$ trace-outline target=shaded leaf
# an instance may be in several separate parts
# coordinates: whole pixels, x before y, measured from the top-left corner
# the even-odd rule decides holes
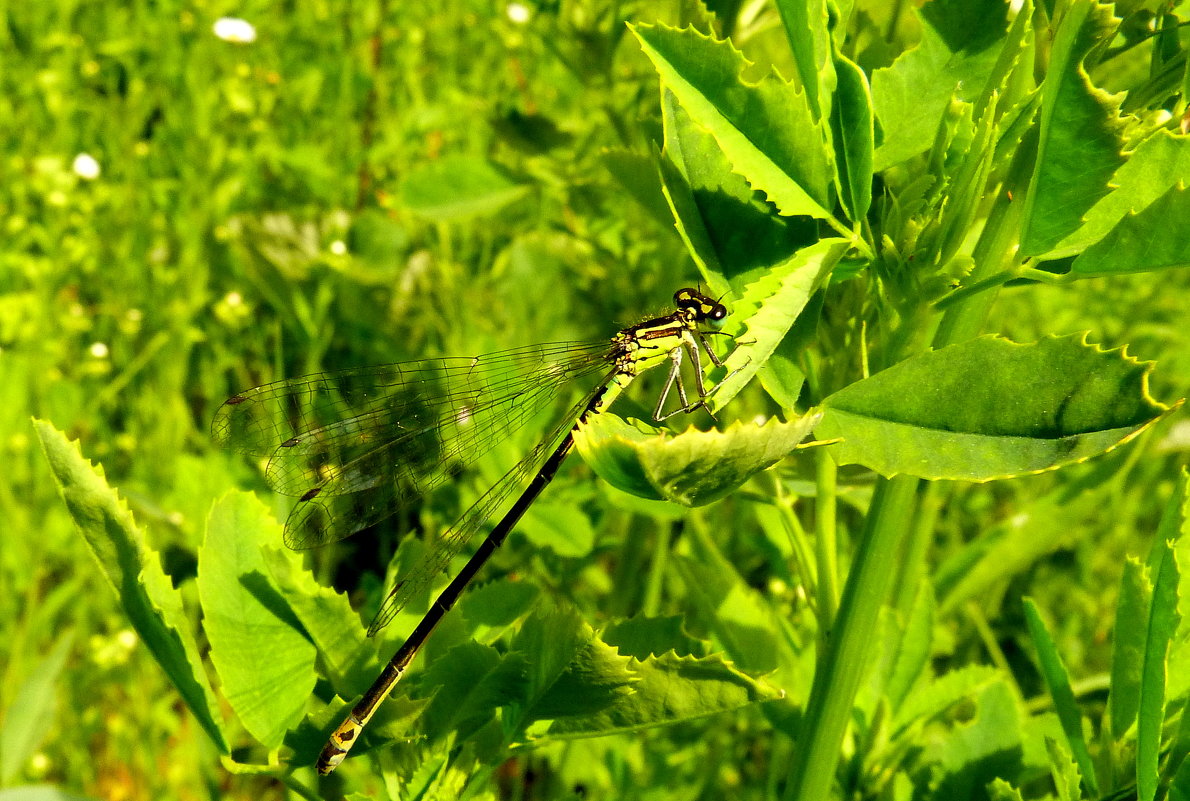
[[[40,746],[46,735],[54,728],[59,678],[70,651],[73,635],[68,632],[60,635],[51,651],[38,661],[35,668],[11,696],[0,725],[0,753],[4,756],[0,766],[0,785],[9,785]]]
[[[782,21],[801,83],[804,88],[808,104],[816,119],[820,120],[831,115],[831,96],[835,89],[836,77],[831,59],[830,16],[826,3],[821,0],[778,0],[775,4]]]
[[[661,656],[629,661],[628,668],[634,679],[630,692],[617,694],[611,704],[593,714],[555,719],[548,732],[550,737],[585,737],[673,724],[743,707],[760,701],[779,697],[780,693],[743,674],[718,655],[700,658],[679,656],[668,653]]]
[[[680,656],[706,656],[706,649],[704,642],[693,637],[685,631],[683,617],[678,615],[663,617],[651,617],[640,615],[610,624],[601,634],[601,640],[616,648],[620,654],[642,660],[650,656],[658,656],[671,651]]]
[[[1144,569],[1135,559],[1129,558],[1125,563],[1113,634],[1109,705],[1112,736],[1119,741],[1136,721],[1138,709],[1149,604],[1151,600],[1152,588]]]
[[[1048,259],[1056,259],[1079,254],[1103,237],[1129,215],[1144,210],[1180,183],[1184,186],[1190,184],[1190,137],[1179,135],[1161,128],[1139,144],[1110,179],[1112,191],[1087,211],[1083,224],[1044,256]],[[1161,227],[1179,229],[1174,218],[1162,221]]]
[[[817,239],[815,224],[803,218],[785,218],[737,173],[709,132],[693,120],[668,88],[661,93],[665,141],[660,168],[664,194],[679,232],[715,295],[731,291],[738,294],[745,285],[766,273],[771,266],[789,258],[799,247],[810,244]]]
[[[1158,544],[1152,599],[1148,619],[1138,714],[1136,766],[1138,800],[1153,801],[1159,785],[1159,766],[1162,730],[1165,718],[1166,691],[1169,668],[1168,660],[1171,643],[1179,625],[1178,598],[1179,570],[1171,543],[1165,541]]]

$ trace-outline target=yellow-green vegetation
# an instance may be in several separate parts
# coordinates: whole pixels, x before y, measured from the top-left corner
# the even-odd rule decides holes
[[[1190,373],[1190,138],[1186,137],[1189,35],[1184,7],[1152,2],[933,0],[922,5],[878,2],[389,2],[222,5],[44,1],[0,9],[0,226],[0,798],[205,799],[294,797],[820,799],[1190,798],[1190,659],[1190,422],[1181,403]],[[209,427],[219,403],[247,387],[299,375],[568,340],[600,341],[665,309],[676,288],[695,285],[730,308],[707,412],[649,422],[666,370],[648,372],[577,438],[578,450],[436,632],[343,766],[327,778],[312,769],[321,745],[433,600],[423,591],[374,639],[365,629],[394,582],[434,551],[435,538],[527,452],[589,384],[462,467],[436,467],[453,479],[343,543],[301,553],[283,547],[282,524],[294,501],[271,492],[264,462],[216,448]],[[440,590],[468,554],[465,546],[433,585]]]

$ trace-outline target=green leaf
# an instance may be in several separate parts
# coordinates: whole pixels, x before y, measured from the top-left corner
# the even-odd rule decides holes
[[[706,656],[706,644],[685,632],[683,616],[652,617],[639,615],[629,619],[612,623],[601,633],[601,640],[616,648],[620,654],[630,656],[639,660],[673,651],[679,656]]]
[[[990,783],[987,789],[989,801],[1024,801],[1024,798],[1019,789],[1013,786],[1001,778],[997,778]]]
[[[1135,436],[1169,410],[1148,396],[1147,375],[1153,365],[1128,358],[1122,350],[1107,351],[1086,344],[1082,336],[1048,337],[1034,344],[1021,345],[990,335],[917,356],[847,387],[824,400],[815,434],[818,439],[844,439],[830,448],[838,464],[862,464],[886,476],[905,474],[931,479],[984,481],[1051,470],[1106,452]]]
[[[596,637],[592,628],[581,619],[575,610],[568,608],[541,611],[529,618],[513,642],[513,651],[522,655],[527,666],[524,700],[520,717],[521,724],[571,715],[588,715],[605,708],[617,697],[631,692],[631,685],[637,680],[628,668],[628,657],[622,657]]]
[[[874,158],[877,172],[920,154],[929,148],[953,98],[966,102],[975,101],[984,89],[989,76],[993,74],[1005,42],[1008,4],[996,0],[933,0],[917,12],[922,19],[922,38],[918,46],[901,54],[890,67],[874,70],[872,77],[872,96],[880,131]]]
[[[933,627],[936,621],[936,605],[930,582],[924,580],[919,585],[912,605],[908,611],[908,620],[897,626],[897,634],[893,639],[896,649],[885,684],[884,692],[893,709],[899,709],[912,689],[923,676],[927,674],[933,641]]]
[[[421,679],[421,686],[434,687],[434,694],[423,715],[422,726],[428,738],[434,741],[453,731],[462,739],[477,730],[495,715],[496,709],[521,697],[524,689],[523,661],[518,654],[506,660],[492,647],[469,641],[451,648],[427,668]]]
[[[814,421],[804,418],[786,424],[771,418],[762,426],[737,422],[724,431],[703,432],[691,429],[677,436],[670,436],[658,430],[639,428],[613,415],[597,415],[582,425],[575,434],[576,447],[584,459],[601,478],[619,489],[649,499],[665,499],[687,506],[701,506],[723,498],[756,473],[770,467],[794,450],[809,432]]]
[[[1172,187],[1151,204],[1138,213],[1126,215],[1107,235],[1076,258],[1071,267],[1071,273],[1079,277],[1153,271],[1190,266],[1190,237],[1187,237],[1183,222],[1190,219],[1190,194],[1182,183]]]
[[[837,173],[836,184],[841,202],[851,220],[857,222],[864,219],[871,205],[874,164],[874,129],[872,99],[867,79],[860,67],[841,54],[835,53],[834,69],[839,79],[830,119]]]
[[[633,678],[630,692],[618,693],[607,706],[591,714],[556,718],[548,731],[549,737],[579,737],[596,736],[688,721],[714,714],[738,709],[761,701],[780,697],[780,693],[743,674],[720,656],[698,658],[667,653],[661,656],[628,661],[628,669]]]
[[[54,729],[58,682],[70,651],[73,634],[68,632],[59,636],[53,648],[36,666],[25,681],[11,695],[0,726],[0,753],[3,757],[0,767],[0,785],[8,785],[19,775],[32,755],[37,751],[46,735]]]
[[[44,421],[34,420],[34,426],[60,492],[77,526],[103,573],[115,591],[134,629],[174,684],[201,726],[221,753],[228,753],[229,749],[215,712],[216,704],[180,595],[162,570],[158,554],[148,546],[125,503],[107,483],[102,468],[94,466],[81,455],[78,445]]]
[[[944,265],[952,260],[969,237],[972,227],[988,189],[987,183],[993,167],[995,126],[998,95],[992,94],[982,113],[968,134],[968,121],[963,119],[964,136],[959,137],[953,152],[947,154],[947,163],[954,162],[959,165],[947,179],[949,183],[947,200],[939,212],[938,230],[935,248],[937,252],[936,258],[938,265]]]
[[[620,149],[608,149],[600,154],[599,159],[603,166],[614,179],[620,188],[637,201],[659,225],[668,228],[672,223],[672,219],[667,201],[658,177],[656,158]]]
[[[735,665],[752,674],[774,673],[772,680],[796,698],[804,698],[803,691],[809,690],[810,671],[800,659],[802,650],[780,623],[780,616],[763,595],[750,586],[717,547],[715,532],[707,531],[697,524],[687,527],[690,555],[678,555],[676,566],[686,587],[686,593],[703,622]]]
[[[892,728],[895,733],[903,731],[913,724],[931,721],[944,713],[952,707],[977,695],[993,684],[1002,681],[1002,676],[993,668],[977,665],[973,665],[949,672],[930,682],[917,685],[911,691],[905,703],[895,710]]]
[[[83,796],[65,791],[56,786],[46,785],[27,785],[0,790],[0,801],[93,801],[94,796]]]
[[[749,284],[742,296],[732,304],[729,325],[735,320],[743,321],[741,327],[733,331],[737,345],[725,360],[726,377],[718,384],[707,405],[712,413],[722,409],[749,383],[779,348],[785,353],[783,345],[793,326],[815,293],[825,284],[831,271],[848,249],[848,243],[841,239],[825,239],[800,250],[783,263],[773,266],[764,277]],[[802,334],[793,333],[794,339],[799,339]],[[774,396],[787,394],[774,391]]]
[[[692,29],[679,30],[659,25],[631,25],[632,30],[668,88],[688,114],[714,137],[735,171],[744,177],[754,189],[764,192],[784,215],[805,215],[830,221],[830,166],[824,129],[813,118],[804,93],[774,74],[753,85],[744,80],[741,73],[750,65],[730,42],[714,40]]]
[[[1172,541],[1176,560],[1180,568],[1190,567],[1190,468],[1183,467],[1175,483],[1175,490],[1167,503],[1158,528],[1157,535],[1159,539]],[[1180,579],[1178,591],[1178,612],[1183,620],[1190,620],[1190,570],[1180,569]]]
[[[277,534],[279,530],[271,520],[265,520],[260,553],[266,574],[298,621],[301,629],[317,651],[319,667],[339,693],[361,693],[371,684],[377,669],[376,642],[368,639],[357,612],[353,609],[347,596],[319,584],[312,575],[288,549],[276,546],[278,541],[268,542],[269,533]]]
[[[301,719],[316,679],[314,668],[317,651],[273,580],[262,552],[281,542],[281,529],[266,508],[250,493],[235,492],[224,497],[212,508],[199,558],[197,584],[204,615],[204,628],[211,646],[210,657],[221,680],[226,698],[249,733],[268,748],[280,746],[287,731]],[[291,552],[287,558],[294,560],[301,558]]]
[[[1092,85],[1084,63],[1094,49],[1103,45],[1116,27],[1111,7],[1098,4],[1095,0],[1073,0],[1059,22],[1042,88],[1038,153],[1023,213],[1020,257],[1043,255],[1080,227],[1084,214],[1109,191],[1109,180],[1123,162],[1118,99]]]
[[[1159,762],[1161,754],[1161,735],[1166,713],[1165,706],[1170,646],[1179,623],[1178,602],[1179,571],[1173,548],[1168,541],[1158,544],[1152,600],[1149,612],[1140,693],[1138,716],[1136,764],[1138,801],[1151,801],[1155,798],[1159,783]]]
[[[1066,743],[1078,766],[1078,772],[1085,778],[1090,796],[1097,796],[1099,792],[1093,763],[1082,730],[1082,718],[1070,685],[1068,673],[1055,644],[1032,598],[1025,598],[1023,602],[1026,621],[1034,646],[1037,650],[1039,667],[1052,699],[1066,739]],[[1076,780],[1072,797],[1076,799],[1081,796]],[[1068,775],[1064,767],[1064,775]]]
[[[1083,224],[1044,256],[1048,259],[1056,259],[1079,254],[1098,241],[1127,217],[1147,208],[1178,185],[1190,185],[1190,137],[1179,135],[1167,130],[1160,129],[1139,144],[1109,181],[1113,191],[1096,203],[1087,213]],[[1158,234],[1165,229],[1176,231],[1180,229],[1173,218],[1162,221],[1151,233]]]
[[[465,156],[450,156],[420,166],[410,171],[401,183],[400,190],[403,205],[420,216],[439,222],[455,222],[480,216],[494,214],[527,194],[530,186],[519,182],[503,170],[483,159]]]
[[[1125,561],[1113,635],[1109,705],[1112,737],[1119,741],[1137,719],[1146,633],[1148,628],[1148,611],[1153,590],[1142,565],[1131,557]]]
[[[737,173],[709,132],[693,120],[670,90],[661,93],[665,143],[660,169],[664,192],[680,235],[714,294],[737,291],[766,272],[771,266],[787,259],[801,247],[817,240],[816,224],[803,218],[785,218]]]
[[[777,0],[776,6],[782,21],[801,83],[804,88],[809,106],[816,119],[820,120],[831,115],[831,94],[834,90],[836,77],[831,60],[832,41],[830,37],[830,13],[824,0]]]
[[[1020,768],[1020,757],[1023,747],[1022,716],[1016,692],[1001,678],[984,687],[974,696],[975,712],[961,727],[956,727],[946,739],[936,747],[937,771],[940,775],[933,797],[941,799],[963,799],[977,797],[977,791],[997,776],[1016,775]]]
[[[588,555],[594,546],[595,532],[589,517],[573,503],[568,504],[558,501],[539,501],[534,504],[529,513],[518,525],[518,530],[536,547],[550,550],[561,557],[578,558]]]
[[[1051,737],[1046,737],[1045,741],[1050,762],[1051,776],[1058,791],[1058,798],[1062,801],[1080,801],[1084,796],[1081,790],[1081,776],[1077,765],[1061,741]]]
[[[477,641],[490,644],[531,610],[540,595],[540,587],[530,582],[499,579],[469,590],[463,597],[459,605],[459,611],[471,625],[471,636]]]
[[[1169,801],[1190,801],[1190,759],[1184,759],[1181,764],[1170,783],[1168,797]]]

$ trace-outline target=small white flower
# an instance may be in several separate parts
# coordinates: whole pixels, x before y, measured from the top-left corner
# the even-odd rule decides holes
[[[242,305],[243,298],[240,292],[232,290],[225,297],[225,302],[228,306],[235,307]]]
[[[100,165],[94,157],[86,153],[79,153],[72,162],[72,169],[76,175],[86,180],[92,180],[98,177],[101,171]]]
[[[333,255],[340,256],[347,254],[347,245],[341,240],[335,240],[330,243],[329,248],[330,251]]]
[[[517,2],[510,2],[506,8],[506,13],[511,22],[518,24],[524,24],[528,22],[531,16],[531,11],[529,7],[523,3]]]
[[[256,30],[252,24],[243,19],[228,17],[223,17],[216,21],[213,27],[215,35],[222,40],[230,42],[245,44],[254,42],[256,38]]]
[[[90,346],[89,351],[91,356],[97,359],[104,359],[108,357],[109,353],[109,348],[104,342],[95,342]]]

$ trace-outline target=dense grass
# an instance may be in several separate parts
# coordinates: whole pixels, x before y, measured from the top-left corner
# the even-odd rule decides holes
[[[623,21],[683,22],[683,4],[543,4],[521,25],[499,4],[452,0],[439,4],[247,4],[234,12],[254,22],[259,39],[247,45],[221,41],[211,31],[222,5],[74,3],[9,4],[0,30],[3,248],[0,252],[0,537],[0,721],[0,787],[36,781],[95,799],[281,797],[286,789],[275,777],[231,774],[135,634],[62,503],[28,420],[36,415],[72,436],[127,500],[199,625],[194,566],[210,505],[233,487],[264,489],[257,467],[211,447],[207,426],[219,402],[236,390],[284,376],[447,353],[473,353],[537,341],[600,338],[665,306],[672,291],[699,276],[666,211],[648,155],[661,130],[656,76]],[[1185,412],[1169,417],[1124,448],[1061,472],[984,485],[941,482],[934,490],[935,527],[929,555],[939,607],[933,659],[940,669],[975,664],[1001,667],[1032,710],[1048,707],[1028,643],[1020,597],[1038,601],[1084,704],[1102,708],[1122,561],[1147,552],[1188,449]],[[566,558],[514,536],[491,574],[514,575],[577,607],[595,627],[640,612],[688,615],[688,631],[707,639],[715,624],[701,617],[662,560],[699,554],[704,536],[788,619],[793,638],[814,639],[784,523],[810,522],[801,494],[814,479],[814,457],[798,455],[718,505],[691,511],[637,502],[596,482],[582,464],[569,465],[536,525],[581,507],[595,543],[582,558]],[[667,797],[770,797],[784,778],[793,743],[773,735],[763,712],[754,708],[697,723],[531,750],[486,777],[500,797],[551,797],[581,786],[597,797]],[[1165,402],[1185,396],[1190,366],[1190,282],[1183,271],[1003,290],[986,326],[1019,341],[1088,329],[1092,341],[1158,361],[1150,392]],[[456,155],[498,163],[519,190],[478,209],[417,214],[430,205],[410,176]],[[372,605],[394,542],[383,539],[311,558],[318,577]],[[853,468],[839,474],[844,563],[872,490],[872,476]],[[771,12],[735,31],[752,60],[787,67],[784,36]],[[425,524],[447,523],[484,479],[483,468],[426,507]],[[719,424],[777,411],[757,385],[720,416]],[[970,571],[980,541],[1013,542],[999,570]],[[859,327],[836,325],[819,352],[848,348],[858,364]],[[886,29],[898,50],[918,34],[907,14]],[[42,713],[34,738],[12,736],[29,709]],[[79,176],[78,154],[96,158],[99,177]],[[261,763],[266,755],[250,748],[234,756]],[[848,286],[831,298],[846,314]],[[853,771],[880,770],[856,758]]]

